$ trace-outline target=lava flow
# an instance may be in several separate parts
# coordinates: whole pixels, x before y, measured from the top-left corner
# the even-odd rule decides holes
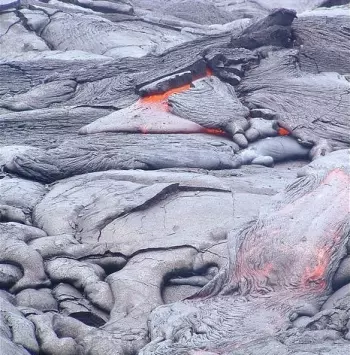
[[[326,250],[320,249],[317,254],[317,266],[316,264],[314,268],[311,268],[307,267],[303,276],[303,286],[307,286],[313,283],[319,287],[320,289],[324,289],[326,286],[326,282],[324,279],[327,266],[329,262],[330,257]]]
[[[178,93],[185,91],[189,89],[191,84],[185,84],[185,85],[175,88],[169,90],[163,93],[146,96],[140,99],[140,102],[144,104],[150,103],[153,104],[160,104],[158,103],[164,104],[166,110],[168,110],[168,105],[167,100],[169,96],[173,94]]]
[[[205,128],[204,126],[202,133],[210,134],[214,135],[225,136],[229,136],[228,133],[221,129],[217,128]]]
[[[278,134],[282,136],[285,136],[290,134],[290,132],[284,128],[283,127],[279,127],[278,130]]]
[[[179,93],[190,89],[191,85],[191,83],[190,83],[174,88],[173,88],[163,93],[146,96],[142,98],[140,98],[140,103],[143,104],[162,104],[165,110],[169,111],[169,107],[167,101],[167,100],[171,94]],[[209,76],[213,74],[211,69],[207,68],[205,73],[206,74],[195,77],[193,81]]]
[[[139,99],[139,103],[143,105],[150,105],[155,106],[161,110],[169,111],[168,99],[170,95],[183,92],[191,88],[191,83],[189,83],[169,90],[163,93],[155,94],[143,97]],[[203,127],[202,133],[223,136],[227,136],[227,134],[224,130],[217,128],[209,128]],[[214,75],[211,69],[207,67],[205,74],[194,77],[193,81],[206,77]],[[147,129],[143,128],[142,133],[146,134],[148,133]]]
[[[149,95],[139,99],[139,103],[142,105],[152,105],[154,108],[155,106],[160,110],[170,111],[168,100],[170,95],[186,91],[190,89],[192,83],[190,83],[177,87],[173,88],[162,93]],[[210,135],[228,136],[227,132],[219,128],[210,128],[204,127],[201,133],[212,134]],[[207,68],[205,74],[194,77],[192,82],[197,80],[206,77],[214,75],[210,68]],[[280,127],[278,129],[278,134],[282,136],[288,135],[291,133],[284,128]],[[148,130],[144,128],[141,128],[142,133],[147,134]]]

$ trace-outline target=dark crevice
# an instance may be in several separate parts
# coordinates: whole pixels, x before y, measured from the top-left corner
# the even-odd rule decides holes
[[[350,2],[350,0],[327,0],[321,4],[320,7],[331,7],[336,6],[349,4]]]
[[[318,66],[317,60],[312,57],[308,56],[306,53],[300,52],[300,55],[305,57],[306,58],[310,60],[314,63],[317,74],[321,73],[321,72]],[[300,67],[302,70],[301,64]]]
[[[11,28],[17,24],[18,24],[22,21],[20,20],[19,20],[15,22],[10,25],[5,32],[5,33],[0,36],[0,39],[6,35],[10,30]]]
[[[43,41],[44,41],[47,46],[50,50],[54,50],[54,48],[52,44],[48,42],[45,38],[42,37],[28,25],[28,22],[25,16],[19,11],[15,11],[17,17],[20,19],[23,26],[28,32],[34,33]],[[50,22],[49,22],[45,27],[50,23]],[[49,16],[49,21],[50,21],[50,17]]]

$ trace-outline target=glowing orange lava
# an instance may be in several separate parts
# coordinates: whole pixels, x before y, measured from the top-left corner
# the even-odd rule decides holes
[[[185,84],[185,85],[175,88],[169,90],[165,92],[160,94],[156,94],[144,97],[140,99],[141,103],[162,103],[166,101],[170,95],[174,94],[175,93],[179,93],[187,90],[190,89],[190,84]]]
[[[170,95],[183,92],[191,88],[191,83],[187,84],[169,90],[163,93],[146,96],[139,99],[139,103],[145,105],[153,105],[151,106],[157,105],[158,109],[161,110],[169,111],[168,99]],[[227,136],[227,133],[221,129],[217,128],[203,128],[201,133],[205,133],[210,134],[222,136]],[[200,79],[204,77],[212,76],[214,74],[210,68],[207,68],[205,74],[196,76],[193,79],[193,81]],[[147,134],[148,132],[146,128],[140,127],[141,133]]]
[[[303,282],[304,286],[308,286],[312,283],[317,284],[319,288],[323,289],[326,285],[325,276],[326,269],[329,262],[329,254],[326,250],[322,249],[320,249],[317,254],[317,262],[314,268],[311,268],[307,267],[303,276]]]
[[[140,103],[160,103],[164,104],[164,108],[168,110],[167,98],[168,100],[169,96],[173,94],[182,92],[190,89],[191,85],[192,84],[186,84],[179,87],[171,89],[163,93],[159,94],[150,95],[142,98],[140,98]],[[204,77],[210,76],[213,74],[211,69],[207,68],[206,71],[207,72],[203,75],[194,77],[194,81]]]
[[[206,76],[212,76],[213,74],[213,73],[212,69],[208,68],[206,70]]]
[[[290,134],[290,132],[284,128],[280,127],[278,130],[278,134],[282,136],[285,136]]]
[[[202,132],[202,133],[213,134],[211,135],[227,136],[228,134],[224,131],[218,128],[204,128]]]

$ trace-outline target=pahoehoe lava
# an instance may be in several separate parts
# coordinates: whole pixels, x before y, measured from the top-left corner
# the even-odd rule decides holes
[[[240,0],[0,0],[0,355],[344,355],[350,353],[350,98],[349,33],[350,5],[348,0]]]
[[[159,307],[151,314],[150,321],[151,343],[146,346],[141,354],[155,354],[180,353],[185,349],[203,349],[229,355],[235,350],[244,351],[245,346],[259,349],[261,340],[272,336],[282,330],[286,330],[297,315],[304,315],[319,308],[331,291],[331,281],[337,266],[346,253],[346,245],[350,231],[350,212],[348,191],[350,180],[349,170],[335,169],[327,169],[321,172],[303,177],[286,187],[285,191],[276,196],[274,203],[268,211],[261,211],[257,220],[250,222],[239,231],[230,233],[228,242],[229,246],[230,264],[227,270],[206,285],[204,289],[187,301]],[[297,223],[291,224],[294,219]]]

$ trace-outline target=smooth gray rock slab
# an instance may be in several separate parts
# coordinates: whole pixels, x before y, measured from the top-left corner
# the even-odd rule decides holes
[[[58,305],[52,294],[50,289],[44,288],[38,290],[32,289],[27,289],[20,292],[16,295],[16,302],[17,306],[27,307],[31,307],[41,311],[58,311]]]
[[[5,177],[2,179],[0,179],[0,204],[3,204],[15,207],[27,212],[32,210],[37,203],[41,200],[47,191],[47,190],[42,184],[35,182],[27,180],[17,178],[13,177]]]
[[[333,288],[336,290],[345,285],[349,283],[350,283],[350,258],[348,255],[341,263],[333,279]]]
[[[178,245],[193,245],[199,247],[212,244],[225,238],[219,236],[216,232],[219,228],[223,231],[229,230],[232,224],[232,214],[234,207],[231,194],[226,192],[202,191],[180,191],[175,193],[144,211],[136,211],[116,219],[103,228],[100,233],[100,241],[107,243],[115,242],[119,244],[121,250],[128,250],[128,246],[137,245],[140,249],[149,248],[154,248],[163,246],[170,247]],[[193,222],[193,214],[197,215],[195,224]]]
[[[9,58],[24,54],[29,51],[35,51],[39,52],[49,50],[49,48],[45,42],[38,36],[34,33],[28,30],[23,24],[20,18],[16,15],[14,11],[3,12],[5,6],[18,7],[20,1],[1,0],[6,4],[0,4],[0,14],[1,18],[0,25],[0,31],[1,35],[0,40],[0,56],[1,60],[8,60]]]
[[[138,58],[146,55],[150,53],[159,54],[169,48],[167,39],[171,40],[170,47],[193,39],[193,36],[185,35],[175,31],[165,28],[158,32],[153,26],[146,23],[137,21],[131,21],[126,25],[122,23],[114,23],[93,14],[89,15],[85,14],[67,14],[63,12],[58,12],[50,17],[51,21],[41,32],[41,37],[50,45],[52,49],[61,50],[81,50],[98,54],[102,54],[116,58],[127,57],[134,57]],[[96,30],[100,35],[95,36]],[[70,36],[64,36],[65,33]]]
[[[249,147],[239,152],[238,156],[241,161],[242,165],[247,164],[256,164],[268,166],[273,166],[275,163],[295,159],[303,159],[308,160],[310,149],[299,144],[295,138],[287,136],[282,136],[262,139],[249,145]]]
[[[204,127],[187,119],[184,119],[168,112],[165,104],[159,103],[154,104],[144,103],[142,101],[134,104],[128,107],[112,113],[97,120],[79,129],[79,134],[85,134],[109,132],[145,133],[154,133],[158,134],[175,133],[199,133],[205,131]]]
[[[90,252],[103,255],[103,245],[108,245],[111,251],[118,252],[120,256],[133,254],[139,250],[154,248],[168,248],[186,245],[192,245],[198,248],[209,246],[225,239],[225,232],[231,228],[233,219],[234,203],[231,192],[218,179],[202,177],[198,174],[161,172],[120,172],[111,171],[103,173],[94,173],[74,177],[55,184],[33,211],[33,222],[51,235],[58,235],[30,242],[30,246],[37,249],[45,258],[61,255],[73,256],[77,258],[88,258]],[[193,224],[192,213],[197,215],[197,222]],[[88,244],[78,244],[75,240]],[[180,181],[180,185],[171,181]],[[65,237],[62,233],[69,233]],[[96,245],[101,245],[99,250]]]
[[[101,242],[120,245],[123,250],[127,250],[129,246],[138,243],[144,247],[170,246],[197,240],[204,240],[220,226],[224,231],[229,227],[233,211],[233,201],[229,189],[214,177],[205,177],[198,174],[161,172],[122,172],[111,171],[77,176],[52,185],[51,190],[36,207],[33,214],[34,223],[52,235],[66,233],[71,233],[80,241],[91,243]],[[198,217],[198,223],[193,224],[190,217],[194,210]],[[71,240],[67,238],[67,244],[62,238],[62,242],[67,248]],[[43,246],[42,252],[46,254],[48,249]],[[204,225],[208,232],[203,234]],[[178,181],[180,185],[173,183],[171,181]],[[43,243],[39,240],[36,244]],[[62,249],[56,247],[57,251]]]
[[[343,308],[348,307],[350,298],[350,284],[347,284],[338,290],[330,297],[329,297],[327,301],[323,304],[322,309],[323,310],[335,308]]]

